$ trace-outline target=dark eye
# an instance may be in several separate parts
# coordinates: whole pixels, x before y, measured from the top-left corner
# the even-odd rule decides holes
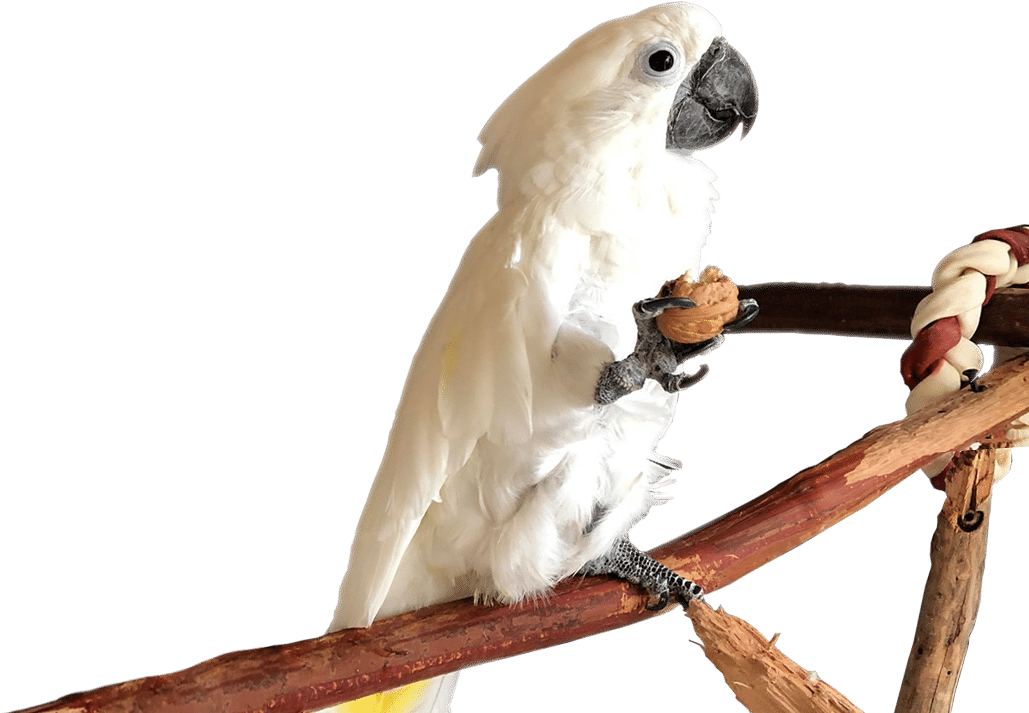
[[[636,77],[649,83],[661,86],[668,85],[680,78],[680,68],[684,66],[682,51],[674,44],[665,40],[657,40],[646,45],[638,52],[634,73]]]
[[[671,51],[667,49],[660,49],[650,54],[648,61],[649,67],[656,73],[663,73],[672,69],[675,64],[675,58]]]

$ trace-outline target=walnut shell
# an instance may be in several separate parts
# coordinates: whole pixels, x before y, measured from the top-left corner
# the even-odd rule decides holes
[[[694,282],[689,272],[672,281],[666,282],[657,297],[686,297],[697,303],[693,309],[669,308],[656,318],[658,328],[664,336],[679,343],[696,343],[712,338],[721,332],[724,325],[737,317],[739,303],[737,287],[717,268],[708,266],[702,273],[699,280]]]

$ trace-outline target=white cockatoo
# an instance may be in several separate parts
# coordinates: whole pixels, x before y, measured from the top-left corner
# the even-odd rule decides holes
[[[615,574],[645,587],[661,607],[672,597],[684,605],[701,590],[630,545],[626,534],[660,498],[657,484],[680,463],[654,451],[670,422],[679,392],[707,372],[680,373],[681,362],[720,343],[721,337],[691,347],[670,342],[657,332],[653,318],[668,306],[693,306],[680,298],[649,299],[667,278],[699,266],[700,251],[709,231],[713,174],[690,154],[729,136],[740,123],[748,131],[758,110],[756,90],[747,62],[722,38],[718,22],[702,8],[674,2],[603,24],[581,37],[516,90],[485,124],[476,175],[495,167],[499,174],[498,211],[472,241],[413,360],[385,454],[361,517],[330,631],[367,626],[375,619],[471,595],[482,601],[509,603],[535,597],[575,572]],[[343,710],[448,711],[455,674],[344,705]],[[755,316],[756,305],[744,300],[736,327]]]

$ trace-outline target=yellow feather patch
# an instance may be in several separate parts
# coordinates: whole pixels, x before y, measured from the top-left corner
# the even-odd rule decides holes
[[[373,694],[369,696],[342,704],[331,709],[332,713],[403,713],[411,709],[421,699],[426,687],[432,682],[432,679],[413,683],[394,690]]]

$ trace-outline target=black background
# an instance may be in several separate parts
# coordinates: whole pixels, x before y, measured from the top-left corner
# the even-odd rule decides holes
[[[45,363],[29,365],[32,391],[16,434],[5,538],[9,639],[19,670],[8,672],[3,709],[37,704],[73,690],[183,668],[225,651],[319,636],[327,624],[358,512],[381,455],[406,365],[467,241],[493,211],[494,174],[470,181],[478,130],[511,89],[582,31],[638,5],[525,3],[467,13],[381,8],[343,17],[259,17],[250,33],[224,21],[224,44],[241,48],[209,62],[234,64],[235,78],[208,92],[191,128],[148,135],[155,186],[165,196],[134,210],[132,250],[96,245],[74,281],[50,277]],[[700,156],[718,173],[719,200],[704,261],[719,264],[739,283],[781,280],[926,285],[935,262],[985,229],[1026,221],[1025,154],[1024,43],[1014,9],[898,10],[858,4],[827,12],[817,3],[711,3],[725,35],[751,63],[760,88],[761,114],[747,142],[730,141]],[[713,375],[680,400],[680,413],[660,451],[686,461],[671,501],[633,533],[641,547],[656,545],[757,495],[880,424],[901,418],[905,390],[896,370],[903,343],[827,337],[739,335],[709,360]],[[780,648],[871,712],[892,706],[914,628],[934,517],[942,498],[918,474],[839,526],[711,597],[768,635],[781,631]],[[454,710],[485,710],[499,699],[516,710],[640,702],[742,711],[697,647],[687,621],[675,616],[463,673]],[[1015,677],[1017,660],[994,647],[1005,634],[1022,636],[1014,571],[1024,562],[1017,521],[1026,465],[1019,461],[995,502],[983,606],[959,690],[959,711],[990,684]],[[209,75],[193,64],[183,72],[205,86]],[[128,222],[113,201],[111,222],[121,230]]]

